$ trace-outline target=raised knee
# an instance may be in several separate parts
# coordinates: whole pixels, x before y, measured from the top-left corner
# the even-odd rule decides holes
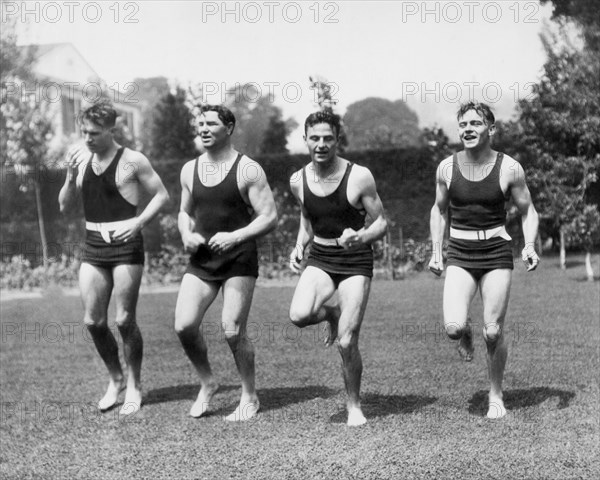
[[[501,326],[497,323],[490,323],[485,325],[483,329],[483,333],[484,339],[487,344],[493,344],[497,343],[500,339],[502,335],[502,331]]]
[[[295,325],[299,327],[304,326],[306,322],[310,317],[310,312],[303,310],[295,308],[291,308],[289,312],[289,317],[291,322]]]

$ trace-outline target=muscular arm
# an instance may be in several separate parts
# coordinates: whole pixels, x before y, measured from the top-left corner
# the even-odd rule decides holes
[[[388,225],[384,213],[383,205],[376,189],[375,181],[370,171],[365,169],[361,173],[360,183],[362,192],[361,203],[367,214],[373,221],[368,228],[361,229],[358,233],[358,241],[369,244],[383,237],[387,231]]]
[[[513,167],[515,171],[513,180],[510,184],[511,194],[512,199],[518,210],[521,216],[522,226],[525,244],[523,251],[523,259],[528,265],[528,271],[533,270],[538,266],[539,258],[535,251],[535,241],[538,233],[539,217],[537,212],[531,200],[531,196],[525,180],[525,174],[521,165],[515,161]]]
[[[86,148],[81,145],[75,145],[69,149],[66,155],[65,163],[67,168],[67,172],[65,180],[58,197],[60,212],[65,213],[72,209],[79,196],[84,172],[88,160],[89,162],[90,153]]]
[[[432,245],[432,257],[430,263],[430,267],[433,271],[437,271],[441,272],[443,269],[442,248],[448,217],[449,194],[446,180],[443,176],[445,161],[438,166],[436,173],[436,198],[430,214],[430,230]]]
[[[178,228],[186,251],[193,252],[197,250],[198,246],[206,241],[199,233],[193,232],[194,222],[192,218],[193,211],[192,206],[191,182],[195,173],[193,170],[195,163],[192,161],[184,165],[180,174],[181,194],[180,209],[178,215]]]
[[[254,218],[250,224],[234,232],[238,238],[238,242],[241,243],[265,235],[277,227],[277,213],[274,198],[266,177],[264,170],[256,162],[252,162],[252,167],[258,169],[258,174],[256,179],[248,182],[248,186],[247,193],[250,204],[255,213]]]
[[[138,217],[138,222],[143,227],[156,216],[169,199],[169,195],[160,177],[152,167],[148,159],[143,154],[139,153],[137,175],[139,183],[144,190],[152,196],[150,201]]]

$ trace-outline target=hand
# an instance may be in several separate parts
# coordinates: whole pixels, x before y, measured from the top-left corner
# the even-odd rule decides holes
[[[229,251],[235,247],[238,243],[238,239],[237,235],[233,232],[218,232],[212,236],[208,243],[210,249],[217,253],[225,253]]]
[[[304,246],[297,244],[291,253],[289,259],[289,265],[292,272],[299,274],[301,273],[301,262],[304,256]]]
[[[182,234],[182,238],[184,249],[187,253],[195,253],[201,245],[207,243],[204,237],[198,233],[194,232],[189,232],[183,236]]]
[[[142,226],[139,222],[137,218],[133,218],[126,223],[126,225],[114,231],[111,237],[113,240],[126,242],[133,239],[138,233],[142,228]]]
[[[438,261],[437,255],[434,254],[430,260],[429,265],[429,270],[433,273],[438,276],[442,276],[441,275],[444,269],[443,261],[439,260]]]
[[[67,177],[70,181],[74,181],[76,173],[76,170],[80,165],[83,162],[89,157],[90,153],[88,149],[84,145],[78,144],[71,147],[67,152],[65,159],[65,165],[67,168]]]
[[[362,241],[358,232],[350,228],[346,228],[338,239],[338,244],[344,248],[347,249],[353,248],[362,243]]]
[[[527,267],[527,272],[532,271],[536,269],[540,261],[539,257],[536,252],[533,243],[528,243],[522,251],[522,259]]]

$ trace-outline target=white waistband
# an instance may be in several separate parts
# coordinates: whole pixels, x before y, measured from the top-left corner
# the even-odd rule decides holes
[[[505,226],[501,226],[490,229],[484,230],[463,230],[457,229],[450,227],[450,237],[457,239],[470,240],[486,240],[491,238],[500,237],[506,240],[510,240],[512,239],[506,230]]]
[[[86,230],[98,232],[107,231],[113,231],[117,230],[125,225],[133,219],[128,219],[126,220],[117,221],[111,222],[92,222],[86,221]]]
[[[313,238],[313,242],[321,245],[332,246],[339,246],[339,243],[337,238],[325,238],[314,235]]]

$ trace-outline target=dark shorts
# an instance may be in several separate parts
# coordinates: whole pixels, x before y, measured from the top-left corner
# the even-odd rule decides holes
[[[370,245],[361,245],[356,248],[347,250],[339,246],[330,246],[313,243],[310,248],[310,252],[307,261],[307,266],[312,266],[318,268],[328,274],[332,279],[337,289],[341,281],[352,276],[360,275],[372,278],[373,274],[373,252]]]
[[[99,232],[86,230],[86,238],[82,253],[81,262],[104,268],[112,268],[118,265],[129,265],[144,264],[144,249],[143,238],[140,232],[134,239],[124,242],[116,242],[106,243]]]
[[[258,257],[256,245],[253,241],[248,244],[242,244],[231,251],[224,254],[218,254],[211,251],[205,245],[201,246],[195,254],[191,256],[189,264],[185,272],[193,275],[205,281],[222,281],[232,277],[245,276],[258,277]]]
[[[486,240],[468,240],[456,239],[451,237],[448,243],[447,266],[456,266],[467,270],[478,282],[484,274],[495,269],[514,269],[514,263],[512,251],[511,242],[499,237]]]

